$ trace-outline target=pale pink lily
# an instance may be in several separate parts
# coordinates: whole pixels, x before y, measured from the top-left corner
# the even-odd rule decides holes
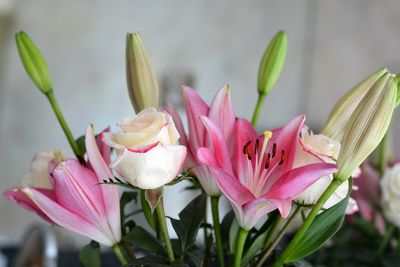
[[[206,116],[220,127],[225,140],[229,143],[232,138],[235,122],[235,117],[232,106],[230,94],[230,85],[228,84],[219,90],[215,97],[210,107],[204,101],[194,90],[189,87],[183,86],[183,96],[188,124],[188,135],[186,135],[181,118],[176,109],[170,105],[169,109],[179,133],[181,137],[181,143],[189,148],[185,167],[191,169],[198,178],[202,187],[209,196],[219,196],[221,193],[209,168],[202,164],[199,160],[197,154],[197,150],[201,147],[208,147],[210,144],[205,127],[199,117]]]
[[[4,193],[5,197],[24,208],[35,212],[44,219],[49,222],[70,230],[110,247],[121,240],[120,209],[118,187],[107,185],[99,185],[103,180],[113,177],[111,171],[107,165],[100,152],[95,139],[92,126],[87,127],[85,143],[89,162],[91,167],[82,166],[76,159],[70,159],[63,161],[51,171],[51,188],[39,188],[34,186],[28,187],[19,187],[8,190]],[[108,155],[103,149],[103,155]]]
[[[255,225],[260,218],[273,210],[278,209],[282,217],[287,217],[291,208],[292,200],[319,178],[336,171],[336,165],[325,163],[315,163],[295,168],[293,166],[300,138],[299,134],[304,122],[304,116],[298,116],[283,127],[270,132],[265,132],[263,136],[258,136],[254,129],[248,121],[243,119],[238,119],[235,124],[235,128],[233,136],[233,151],[229,151],[227,142],[217,124],[206,117],[202,117],[212,143],[211,148],[199,148],[198,153],[199,160],[209,167],[220,189],[231,202],[239,224],[243,228],[249,230]],[[315,156],[309,153],[310,158]]]

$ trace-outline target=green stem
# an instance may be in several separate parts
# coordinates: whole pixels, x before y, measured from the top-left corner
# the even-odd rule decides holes
[[[47,97],[56,116],[62,128],[71,147],[75,155],[79,160],[79,161],[84,162],[84,161],[78,146],[68,125],[65,119],[57,102],[53,92],[48,92],[50,93],[46,94]]]
[[[275,219],[271,228],[268,232],[266,238],[264,248],[264,250],[267,249],[267,248],[271,242],[273,238],[274,234],[278,228],[279,225],[282,220],[282,218],[279,214]]]
[[[301,206],[297,206],[295,210],[290,217],[286,222],[283,227],[278,234],[272,243],[270,244],[264,249],[265,251],[263,255],[259,260],[257,263],[256,267],[262,267],[265,261],[276,246],[280,241],[284,235],[288,227],[301,209]]]
[[[288,254],[301,239],[309,228],[317,215],[318,215],[319,211],[324,204],[340,185],[342,182],[334,178],[330,184],[313,207],[310,213],[307,217],[303,224],[297,232],[289,244],[285,249],[278,259],[274,264],[273,267],[279,267],[283,265],[285,259],[287,258]]]
[[[174,262],[176,260],[175,259],[172,247],[170,240],[166,222],[165,214],[163,204],[162,198],[156,207],[156,211],[159,222],[159,225],[164,241],[167,251],[168,258],[170,263]]]
[[[203,228],[204,240],[205,247],[204,254],[203,267],[208,267],[209,262],[208,260],[209,258],[211,245],[212,241],[209,237],[208,233],[208,229],[206,226]],[[204,221],[207,222],[208,212],[207,205],[207,201],[205,206],[204,213]]]
[[[121,241],[121,244],[125,251],[128,256],[131,260],[135,260],[136,258],[131,248],[127,242],[123,241]]]
[[[244,246],[246,239],[248,235],[249,231],[242,228],[241,227],[238,233],[236,246],[234,262],[234,267],[239,267],[241,266],[241,262]]]
[[[378,158],[377,162],[378,170],[382,176],[386,168],[387,160],[387,149],[389,141],[388,132],[384,135],[384,136],[380,143],[378,147]]]
[[[255,127],[256,125],[261,112],[266,95],[267,94],[261,94],[259,93],[255,109],[251,120],[251,124]]]
[[[395,228],[395,226],[391,224],[390,224],[388,229],[385,234],[383,239],[380,244],[378,250],[379,254],[382,254],[386,248],[394,232]]]
[[[216,241],[217,253],[218,258],[220,267],[224,267],[224,255],[222,239],[220,222],[219,215],[219,204],[218,206],[219,200],[219,196],[212,196],[211,199],[211,206],[213,221],[214,230],[215,234]]]
[[[125,266],[128,262],[125,257],[122,251],[121,246],[120,244],[116,244],[112,246],[112,249],[118,259],[123,266]]]

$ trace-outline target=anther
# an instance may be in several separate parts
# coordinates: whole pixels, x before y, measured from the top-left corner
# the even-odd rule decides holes
[[[259,140],[257,137],[255,144],[255,152],[257,155],[259,148]]]
[[[281,158],[279,164],[280,165],[282,165],[284,163],[285,159],[285,152],[283,149],[281,153]]]
[[[274,143],[272,149],[272,158],[274,158],[276,154],[277,147],[276,143]]]
[[[250,139],[243,147],[243,154],[247,155],[248,153],[248,146],[250,145],[251,141]]]
[[[271,159],[271,155],[269,152],[266,159],[265,168],[266,169],[268,169],[270,164]]]

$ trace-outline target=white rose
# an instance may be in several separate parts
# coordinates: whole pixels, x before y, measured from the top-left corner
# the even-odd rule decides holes
[[[22,181],[22,186],[25,187],[41,188],[48,189],[52,189],[53,185],[50,178],[50,174],[53,169],[65,158],[60,151],[46,151],[38,153],[34,156],[31,162],[31,169],[29,173],[25,175]]]
[[[340,150],[340,143],[324,135],[320,134],[315,135],[307,129],[309,128],[304,127],[301,132],[302,142],[301,146],[298,147],[295,162],[296,165],[302,165],[320,162],[335,163]],[[316,203],[333,179],[333,175],[329,175],[323,177],[315,182],[304,191],[296,198],[296,202],[308,205],[312,205]],[[345,198],[348,192],[348,180],[340,185],[323,206],[323,209],[327,209],[333,206]],[[358,211],[357,203],[354,199],[350,198],[346,212],[348,215]],[[302,153],[304,150],[308,151],[315,155],[315,162],[305,162]]]
[[[177,144],[180,136],[171,117],[168,112],[160,112],[153,108],[147,108],[136,115],[132,117],[123,119],[118,125],[122,131],[115,133],[110,133],[104,132],[100,138],[108,145],[116,149],[118,157],[111,165],[111,167],[117,176],[123,178],[133,185],[143,189],[154,189],[160,187],[174,179],[180,171],[184,162],[186,155],[186,147]]]
[[[400,164],[397,164],[392,167],[387,169],[384,174],[380,182],[381,189],[382,195],[381,193],[382,208],[385,216],[387,220],[399,227],[400,227]]]

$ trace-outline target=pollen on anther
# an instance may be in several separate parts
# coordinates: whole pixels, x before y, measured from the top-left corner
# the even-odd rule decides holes
[[[255,153],[258,153],[259,149],[259,139],[256,139],[255,146]]]
[[[286,155],[285,157],[285,152],[283,149],[281,153],[281,158],[279,164],[280,165],[282,165],[284,163]]]
[[[277,147],[276,143],[274,143],[272,149],[272,158],[274,158],[276,154]]]
[[[249,155],[248,146],[250,145],[251,141],[250,139],[243,147],[243,154],[247,155],[248,153]]]
[[[268,153],[265,164],[265,169],[268,169],[270,164],[271,159],[271,155],[272,154]]]

